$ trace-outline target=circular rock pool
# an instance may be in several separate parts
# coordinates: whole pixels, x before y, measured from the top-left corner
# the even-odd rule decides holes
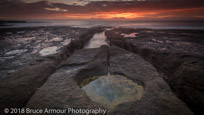
[[[110,111],[114,109],[118,105],[122,103],[128,102],[132,102],[140,99],[142,96],[144,92],[144,90],[143,86],[139,85],[131,80],[130,80],[123,76],[119,75],[105,75],[107,76],[94,77],[86,79],[81,83],[81,87],[84,92],[85,90],[85,92],[92,101],[100,104]],[[89,83],[87,85],[87,81],[90,81]],[[89,80],[93,80],[91,81]]]

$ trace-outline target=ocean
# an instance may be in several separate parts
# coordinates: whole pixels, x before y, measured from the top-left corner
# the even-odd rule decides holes
[[[204,30],[204,21],[96,21],[90,20],[92,21],[29,21],[26,23],[8,23],[5,25],[11,25],[9,26],[0,26],[0,28],[12,28],[29,27],[52,26],[68,26],[75,27],[88,28],[98,26],[109,26],[114,27],[133,28],[140,28],[159,29],[195,29]]]

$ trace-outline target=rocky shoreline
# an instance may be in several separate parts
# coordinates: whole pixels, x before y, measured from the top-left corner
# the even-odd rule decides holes
[[[113,110],[107,112],[107,114],[136,114],[144,115],[157,114],[161,115],[165,114],[169,115],[176,114],[181,115],[202,114],[204,102],[203,86],[204,64],[204,44],[203,35],[204,31],[200,30],[161,30],[117,28],[107,29],[104,27],[95,27],[87,29],[83,28],[61,27],[37,27],[33,28],[24,28],[0,29],[0,69],[0,102],[1,114],[4,108],[44,108],[83,108],[87,109],[100,108],[108,109],[99,103],[94,102],[81,88],[80,85],[86,78],[97,76],[103,76],[108,74],[115,75],[121,75],[144,87],[144,93],[140,99],[127,102],[115,106]],[[104,31],[110,46],[105,45],[97,48],[87,48],[83,49],[89,41],[95,34]]]
[[[145,59],[156,67],[158,71],[160,71],[163,75],[163,77],[170,86],[177,96],[185,102],[196,114],[200,114],[204,113],[203,109],[204,107],[204,95],[203,91],[204,85],[203,77],[204,73],[204,47],[203,30],[160,30],[138,29],[124,29],[120,28],[105,32],[106,35],[111,44],[115,45],[140,55]],[[133,37],[126,37],[120,34],[130,34],[132,33],[136,33]]]

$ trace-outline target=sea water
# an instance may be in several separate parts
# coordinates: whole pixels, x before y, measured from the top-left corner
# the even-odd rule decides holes
[[[133,28],[140,28],[159,29],[199,29],[203,30],[204,28],[204,21],[101,21],[91,20],[88,20],[84,21],[29,21],[26,23],[8,23],[6,24],[11,26],[0,26],[0,28],[13,28],[26,27],[30,27],[49,26],[66,26],[77,27],[88,28],[98,26],[109,26],[114,27]]]

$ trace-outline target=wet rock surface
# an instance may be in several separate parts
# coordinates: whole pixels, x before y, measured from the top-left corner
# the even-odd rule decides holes
[[[135,40],[134,36],[142,36],[139,32],[133,29],[127,30],[106,30],[106,34],[111,44],[117,45],[120,47],[112,46],[109,47],[105,45],[98,48],[85,48],[84,46],[92,43],[87,42],[96,34],[102,32],[106,29],[102,27],[97,27],[88,29],[65,27],[37,27],[35,28],[1,29],[1,33],[0,56],[1,62],[0,69],[0,104],[1,114],[4,108],[26,108],[43,109],[47,108],[58,109],[76,108],[85,109],[94,109],[98,108],[107,109],[108,114],[128,114],[151,115],[170,115],[174,114],[183,115],[189,115],[193,114],[183,101],[177,98],[175,94],[171,90],[169,86],[162,78],[162,75],[157,71],[169,70],[171,71],[164,71],[168,76],[163,77],[169,84],[174,81],[175,88],[174,92],[179,92],[183,91],[183,96],[186,99],[198,97],[198,99],[191,102],[197,106],[202,96],[203,85],[201,79],[203,74],[199,72],[203,69],[202,51],[195,47],[190,52],[196,51],[191,55],[181,55],[177,51],[183,50],[177,50],[172,54],[169,50],[167,58],[166,57],[166,52],[158,53],[156,49],[152,48],[149,49],[145,47],[141,50],[140,45],[145,44],[149,39],[145,38],[147,41],[139,40]],[[127,86],[134,84],[142,89],[139,98],[132,98],[128,101],[119,101],[110,109],[98,101],[94,101],[90,96],[83,88],[84,85],[88,85],[95,80],[99,79],[107,75],[110,77],[115,77],[118,81],[122,75],[125,82],[116,82],[117,88],[111,84],[105,86],[110,86],[108,92],[103,92],[100,88],[96,91],[101,91],[102,98],[108,98],[104,95],[114,94],[109,91],[116,91],[115,99],[112,95],[107,99],[111,101],[119,98],[118,94],[125,98],[129,96],[122,94],[126,91],[119,91],[124,88],[116,89],[123,85],[127,91],[132,89]],[[155,66],[161,62],[160,59],[172,59],[162,66]],[[195,88],[197,91],[193,95],[189,95],[188,91],[195,92]],[[151,34],[150,30],[141,29],[141,30]],[[37,44],[42,44],[35,53]],[[192,75],[197,75],[193,79],[198,81],[192,82]],[[156,39],[149,41],[163,43]],[[198,42],[198,47],[202,47],[202,42]],[[147,45],[149,48],[155,45]],[[126,84],[128,80],[132,83]],[[137,91],[133,89],[134,95]],[[153,50],[157,54],[152,54]],[[132,51],[131,53],[124,48]],[[169,75],[175,75],[173,78]],[[32,37],[23,39],[28,36]],[[141,56],[137,55],[138,51]],[[179,60],[181,56],[183,60]],[[105,43],[103,37],[102,41]],[[139,44],[139,46],[134,44]],[[142,57],[146,59],[145,61]],[[172,74],[167,74],[173,72]]]
[[[203,36],[204,30],[162,30],[140,29],[130,29],[116,28],[105,33],[108,39],[112,45],[115,45],[140,55],[146,60],[155,66],[157,70],[164,74],[163,77],[171,87],[177,96],[181,99],[197,114],[203,114],[204,102],[203,78],[204,64],[203,65],[204,59],[204,41]],[[133,33],[135,37],[131,36],[127,36]]]
[[[48,60],[52,57],[60,53],[60,51],[64,48],[62,47],[70,44],[71,40],[73,40],[78,38],[83,34],[88,32],[88,29],[73,28],[67,27],[37,27],[33,28],[27,28],[5,29],[1,29],[0,40],[0,79],[11,73],[12,73],[24,67],[41,63],[46,60]],[[50,47],[54,50],[48,50],[43,52],[43,50]],[[44,58],[47,57],[49,58]]]
[[[0,71],[1,75],[0,88],[0,102],[1,114],[4,108],[17,108],[24,107],[27,102],[39,87],[41,87],[50,75],[55,71],[62,61],[66,59],[76,50],[83,48],[84,44],[96,33],[103,31],[103,28],[95,28],[85,29],[65,27],[66,28],[54,27],[45,28],[41,28],[32,28],[30,33],[22,32],[24,33],[22,36],[37,34],[44,34],[44,32],[38,32],[41,31],[52,32],[60,36],[60,32],[64,34],[68,33],[66,37],[74,37],[72,38],[63,38],[64,41],[71,39],[69,43],[65,45],[61,44],[56,45],[55,47],[61,47],[57,53],[44,56],[39,53],[44,47],[38,49],[37,48],[38,52],[32,53],[35,48],[32,50],[27,49],[21,46],[29,52],[21,52],[15,51],[11,52],[9,54],[15,56],[10,59],[6,59],[2,61],[0,67],[1,67]],[[5,36],[1,39],[4,44],[1,44],[3,48],[1,50],[1,58],[2,58],[9,53],[8,52],[2,52],[5,50],[9,50],[15,47],[18,48],[15,50],[20,50],[17,43],[12,43],[13,46],[7,48],[6,45],[9,45],[9,43],[6,43],[7,38],[10,38],[3,35],[1,36]],[[44,39],[38,39],[43,40],[38,44],[44,44],[48,46],[51,46],[56,43],[51,41],[45,43],[46,39],[51,39],[53,34],[49,34],[50,36],[43,35]],[[31,48],[39,43],[33,42],[27,42],[20,45],[27,45]],[[11,70],[15,70],[10,73],[11,74],[5,73]],[[29,30],[29,28],[21,28],[24,30]],[[14,42],[16,36],[12,35]],[[73,31],[74,33],[70,35],[70,31]],[[30,41],[35,41],[36,39]],[[56,31],[53,30],[56,29]],[[39,35],[34,35],[37,36]]]
[[[66,58],[65,54],[68,54],[67,49],[69,50],[78,49],[82,48],[85,43],[97,32],[101,32],[103,28],[99,28],[85,29],[81,28],[61,27],[35,27],[31,28],[26,28],[0,29],[1,32],[0,37],[0,79],[1,79],[10,74],[24,67],[38,64],[43,62],[44,61],[48,60],[52,60],[56,58]],[[69,48],[70,44],[72,47]]]
[[[116,47],[112,47],[102,46],[101,48],[87,49],[83,49],[76,52],[69,58],[61,64],[55,73],[53,73],[43,85],[36,92],[31,98],[25,107],[34,108],[65,108],[69,107],[90,109],[91,108],[98,108],[98,107],[107,109],[102,104],[92,101],[85,92],[80,86],[84,79],[95,76],[99,76],[107,75],[108,71],[114,75],[116,74],[121,75],[144,87],[144,93],[142,97],[138,100],[118,104],[112,111],[108,111],[108,114],[135,114],[148,115],[153,114],[157,115],[170,114],[168,115],[176,114],[187,115],[193,114],[184,103],[175,96],[172,92],[169,87],[161,77],[154,67],[149,63],[143,59],[138,55],[132,53]]]

